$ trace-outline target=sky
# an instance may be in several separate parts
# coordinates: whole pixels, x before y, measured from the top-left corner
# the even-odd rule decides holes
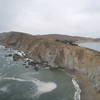
[[[0,32],[17,31],[21,32],[25,32],[33,34],[62,34],[71,35],[84,36],[97,38],[98,36],[100,39],[100,0],[0,0]]]

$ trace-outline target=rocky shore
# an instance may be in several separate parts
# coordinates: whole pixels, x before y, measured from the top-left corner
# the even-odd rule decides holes
[[[60,42],[55,40],[55,39],[41,37],[35,36],[30,35],[22,33],[12,33],[3,37],[1,43],[7,47],[8,47],[19,50],[24,51],[26,55],[27,55],[32,59],[27,59],[27,57],[26,56],[25,64],[27,67],[27,63],[32,66],[35,65],[35,69],[37,70],[41,67],[46,67],[51,69],[56,69],[60,68],[69,71],[77,76],[78,79],[81,87],[79,88],[82,88],[82,100],[99,100],[100,93],[100,52],[95,51],[90,49],[84,48],[74,44],[68,40],[69,41],[65,41],[65,40]],[[19,55],[13,55],[13,57],[15,60],[21,58],[21,57],[20,53]],[[77,75],[75,73],[81,73]],[[24,56],[23,54],[22,59]]]
[[[82,74],[78,73],[76,74],[75,75],[75,76],[77,79],[80,87],[82,91],[81,94],[81,100],[99,100],[100,98],[100,93],[96,92],[94,88],[93,89],[93,84],[92,83],[87,76],[84,75],[84,77]]]
[[[75,92],[74,96],[74,100],[92,100],[96,99],[94,100],[99,100],[100,96],[99,93],[95,93],[94,89],[93,89],[92,85],[89,81],[85,75],[84,78],[81,74],[76,72],[77,71],[67,70],[67,75],[69,72],[69,75],[72,79],[72,81],[76,91]],[[24,52],[18,50],[18,52],[12,54],[4,55],[7,57],[12,57],[13,59],[13,61],[17,61],[21,59],[22,60],[24,60],[24,65],[26,68],[30,66],[31,66],[32,68],[33,66],[36,71],[40,70],[41,66],[43,68],[47,68],[51,70],[60,69],[62,69],[57,67],[58,68],[52,68],[50,65],[49,67],[47,62],[38,63],[40,62],[33,61],[30,57],[29,59]],[[4,47],[3,45],[2,47]],[[81,90],[82,88],[82,92]]]

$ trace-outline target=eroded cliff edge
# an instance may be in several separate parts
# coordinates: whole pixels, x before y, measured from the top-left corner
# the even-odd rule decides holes
[[[92,81],[93,85],[99,93],[100,91],[100,52],[99,52],[89,49],[77,46],[77,45],[66,44],[56,41],[54,40],[56,39],[49,38],[45,37],[47,38],[42,37],[34,36],[28,34],[13,32],[9,33],[8,33],[2,36],[1,41],[4,45],[11,48],[18,49],[23,51],[35,61],[41,62],[41,63],[45,61],[46,63],[47,61],[48,65],[54,68],[60,67],[67,69],[69,69],[73,71],[75,70],[83,74],[83,75],[87,75],[90,80]]]

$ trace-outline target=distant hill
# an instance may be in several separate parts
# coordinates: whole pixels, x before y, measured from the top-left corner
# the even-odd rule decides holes
[[[38,37],[47,38],[51,39],[49,38],[55,39],[66,40],[70,40],[76,42],[100,42],[100,38],[90,38],[86,37],[72,36],[65,35],[57,34],[50,34],[46,35],[38,35]]]
[[[34,37],[43,39],[47,39],[52,40],[50,39],[54,40],[58,39],[61,40],[67,40],[75,42],[100,42],[100,38],[89,38],[85,37],[73,36],[64,35],[58,34],[54,34],[40,35],[33,35],[26,33],[19,32],[15,32],[11,31],[13,32],[5,32],[2,34],[1,32],[0,36],[0,40],[1,40],[12,34],[24,34]]]

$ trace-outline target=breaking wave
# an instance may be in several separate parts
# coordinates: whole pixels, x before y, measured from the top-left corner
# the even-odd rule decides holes
[[[72,80],[72,81],[76,91],[75,92],[74,96],[74,100],[80,100],[81,97],[80,96],[81,90],[76,80],[75,79],[74,77]]]

